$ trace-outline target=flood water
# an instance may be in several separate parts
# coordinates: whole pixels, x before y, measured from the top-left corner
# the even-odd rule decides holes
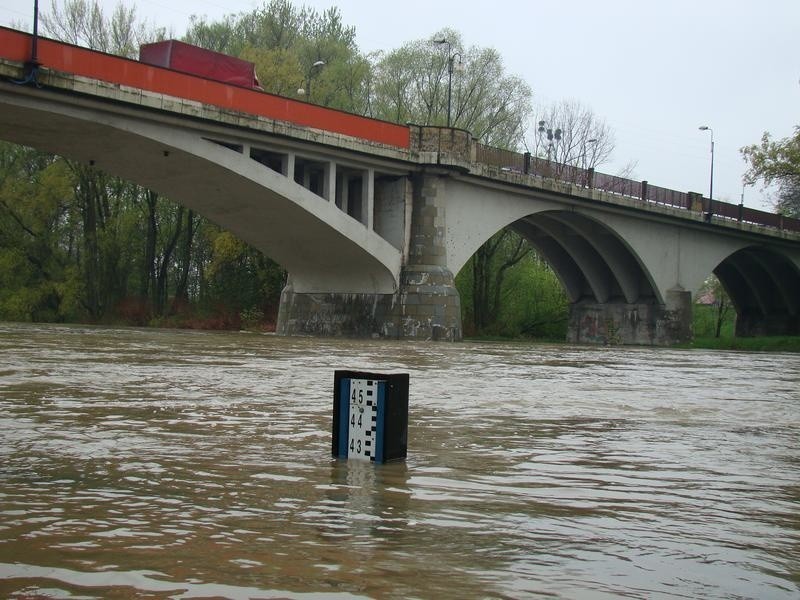
[[[254,334],[0,324],[0,597],[21,599],[360,598],[797,598],[800,594],[800,359],[798,355],[475,343],[454,344],[299,339]],[[333,372],[341,368],[410,373],[409,456],[405,463],[381,465],[334,460],[330,455]]]

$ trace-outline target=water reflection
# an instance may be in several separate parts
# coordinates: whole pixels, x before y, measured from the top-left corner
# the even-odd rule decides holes
[[[716,598],[795,598],[800,590],[800,393],[800,366],[795,356],[505,344],[405,344],[287,339],[259,335],[0,325],[0,596],[12,598],[528,597],[605,598],[699,597]],[[333,373],[336,368],[412,373],[408,461],[378,466],[330,459],[330,419]]]

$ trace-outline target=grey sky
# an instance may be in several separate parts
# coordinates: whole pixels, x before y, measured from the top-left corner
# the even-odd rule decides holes
[[[790,135],[800,122],[800,3],[796,0],[673,0],[658,2],[643,0],[605,0],[462,2],[447,0],[405,0],[398,2],[351,0],[299,0],[294,3],[322,10],[338,5],[346,24],[355,26],[361,51],[388,50],[414,39],[429,39],[440,28],[450,27],[460,32],[466,44],[498,49],[509,72],[524,78],[533,89],[536,104],[546,104],[563,99],[579,100],[608,122],[615,133],[616,145],[613,162],[599,169],[612,174],[635,160],[634,177],[663,187],[709,193],[710,135],[697,129],[702,124],[714,129],[715,151],[714,198],[738,202],[742,192],[741,176],[745,168],[738,148],[758,141],[765,130],[780,138]],[[192,13],[215,19],[232,12],[248,11],[262,3],[249,0],[137,0],[138,15],[183,35]],[[0,0],[0,24],[30,23],[33,1]],[[758,208],[768,208],[767,195],[757,187],[745,189],[745,204]],[[117,0],[100,0],[110,13]],[[49,0],[41,0],[41,10],[49,9]]]

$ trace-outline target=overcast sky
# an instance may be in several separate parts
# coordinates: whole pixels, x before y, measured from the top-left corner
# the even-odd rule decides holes
[[[634,177],[664,187],[708,194],[710,174],[710,135],[697,127],[708,124],[715,132],[714,198],[738,203],[742,193],[741,177],[745,167],[738,148],[758,141],[765,130],[780,138],[789,136],[800,122],[800,0],[602,0],[459,2],[451,0],[407,0],[387,2],[376,0],[300,0],[294,3],[322,10],[338,5],[346,24],[354,26],[361,51],[390,50],[410,40],[429,39],[440,29],[449,27],[461,32],[466,46],[495,47],[503,57],[507,71],[526,80],[534,92],[534,102],[543,105],[563,99],[579,100],[608,122],[615,134],[616,146],[612,162],[599,169],[612,174],[635,161]],[[160,26],[171,27],[177,38],[185,32],[192,13],[214,19],[233,12],[249,11],[262,3],[250,0],[136,0],[137,14]],[[0,25],[32,22],[33,0],[0,0]],[[745,189],[745,205],[769,209],[768,195],[757,187]],[[100,0],[109,15],[117,0]],[[49,10],[50,0],[40,0],[42,12]]]

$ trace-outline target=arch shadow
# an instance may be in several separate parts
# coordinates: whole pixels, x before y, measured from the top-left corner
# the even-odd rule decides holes
[[[587,302],[603,304],[655,304],[664,303],[648,271],[636,255],[616,232],[596,219],[571,211],[547,211],[528,216],[511,224],[512,228],[525,238],[549,263],[562,283],[571,303]]]
[[[778,252],[764,246],[748,246],[730,255],[713,270],[728,294],[737,313],[735,335],[743,337],[779,335],[800,335],[800,270],[790,259]]]

